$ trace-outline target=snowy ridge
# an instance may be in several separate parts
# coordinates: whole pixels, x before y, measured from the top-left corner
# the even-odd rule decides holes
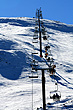
[[[33,46],[32,41],[35,23],[35,18],[32,18],[21,17],[17,18],[0,18],[0,110],[32,110],[32,80],[28,78],[31,74],[31,65],[30,67],[31,59],[31,54]],[[56,66],[56,77],[49,77],[49,74],[46,70],[46,103],[50,103],[48,104],[47,105],[47,109],[54,110],[57,108],[59,110],[67,109],[72,110],[73,108],[73,50],[73,25],[69,25],[59,22],[55,21],[47,20],[44,19],[43,21],[47,31],[50,36],[50,41],[51,49]],[[34,110],[38,109],[37,108],[42,106],[42,101],[41,82],[41,71],[38,72],[39,77],[38,79],[34,79],[33,88],[33,95],[34,99],[33,104]],[[53,100],[49,98],[49,92],[55,89],[55,87],[54,82],[57,81],[58,83],[59,89],[61,92],[61,96],[62,94],[61,100],[58,102],[53,102]]]

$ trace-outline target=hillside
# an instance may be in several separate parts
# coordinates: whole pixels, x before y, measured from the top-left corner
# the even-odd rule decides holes
[[[32,110],[32,81],[29,77],[31,74],[31,65],[30,67],[32,57],[31,54],[31,53],[33,50],[33,46],[32,42],[34,30],[35,23],[35,19],[33,18],[28,18],[24,17],[20,18],[0,18],[0,110]],[[56,21],[47,20],[43,19],[44,24],[48,33],[50,37],[50,41],[51,50],[56,66],[56,73],[57,77],[55,79],[58,83],[59,89],[61,93],[61,99],[59,102],[55,102],[51,99],[49,97],[50,90],[51,91],[55,89],[54,80],[54,78],[49,76],[49,74],[46,70],[45,72],[46,80],[46,103],[51,103],[51,105],[46,104],[49,109],[50,110],[54,110],[57,108],[58,110],[62,109],[72,110],[73,108],[73,25],[67,25],[67,24]],[[41,78],[41,71],[38,71],[38,79],[34,79],[33,88],[33,102],[34,110],[36,110],[37,107],[41,107],[42,105]],[[44,47],[43,49],[43,54],[44,52]],[[62,105],[65,104],[66,104],[66,106]],[[38,58],[40,58],[39,55]],[[38,45],[37,48],[38,50]]]

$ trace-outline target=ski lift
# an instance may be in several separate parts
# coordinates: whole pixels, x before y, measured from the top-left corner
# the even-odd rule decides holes
[[[46,60],[49,62],[50,62],[50,64],[54,63],[53,58],[48,57]]]
[[[35,26],[35,30],[38,30],[38,26]]]
[[[59,101],[61,97],[61,92],[56,90],[55,91],[51,91],[50,94],[50,99],[52,99],[56,101]]]
[[[50,37],[48,34],[48,39]]]
[[[47,40],[47,36],[43,36],[43,40]]]
[[[32,65],[32,70],[31,71],[32,75],[28,77],[31,78],[38,78],[38,72]]]
[[[42,26],[44,24],[42,20],[41,22]]]
[[[45,35],[46,33],[46,31],[42,31],[42,34]]]
[[[38,75],[36,71],[35,72],[31,71],[33,73],[31,77],[30,75],[29,78],[38,78]],[[34,75],[33,76],[33,74],[34,74]],[[36,75],[35,76],[35,74],[36,74]]]
[[[45,53],[45,58],[47,58],[48,54],[48,52]]]
[[[33,37],[32,43],[38,43],[38,39],[34,39]]]
[[[36,19],[36,25],[38,25],[38,21]]]
[[[51,68],[50,67],[48,71],[50,74],[48,75],[52,76],[50,75],[54,75],[56,70]]]
[[[51,49],[50,48],[50,46],[45,46],[45,50]]]
[[[41,24],[41,27],[44,28],[44,26],[45,25]]]
[[[45,31],[46,32],[44,27],[42,27],[41,31],[44,32]]]
[[[56,65],[53,65],[49,67],[49,71],[50,75],[54,75],[56,71],[56,69],[55,71]]]
[[[61,97],[61,93],[62,92],[58,91],[58,83],[55,83],[56,86],[57,84],[57,90],[53,91],[50,92],[50,99],[52,99],[56,101],[59,101]]]
[[[32,38],[34,39],[38,39],[38,36],[34,37]]]
[[[34,33],[38,33],[38,30],[35,30]]]
[[[50,57],[49,58],[48,56],[47,61],[50,61]]]
[[[38,61],[33,60],[31,64],[31,65],[36,67],[37,65],[38,67]]]
[[[38,33],[34,33],[33,37],[34,36],[38,36]]]

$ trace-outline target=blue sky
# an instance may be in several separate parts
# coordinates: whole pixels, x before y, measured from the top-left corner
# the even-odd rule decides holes
[[[63,22],[69,24],[73,24],[73,0],[0,0],[0,17],[31,17],[31,18],[35,16],[36,9],[39,9],[40,7],[42,8],[43,16],[44,19],[54,20]]]

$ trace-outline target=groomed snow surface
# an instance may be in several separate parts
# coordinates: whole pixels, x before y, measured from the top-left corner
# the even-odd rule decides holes
[[[32,39],[33,39],[34,30],[35,24],[35,19],[33,18],[29,18],[24,17],[20,18],[0,18],[0,110],[32,110],[32,79],[28,78],[31,74],[31,65],[30,67],[32,57],[31,53],[33,49]],[[43,20],[45,26],[47,31],[50,36],[50,40],[51,52],[53,56],[55,64],[56,64],[56,77],[50,77],[48,72],[46,71],[45,70],[46,85],[46,106],[47,110],[73,110],[73,25],[68,25],[60,22],[48,20]],[[42,83],[41,78],[42,76],[41,71],[38,71],[38,78],[33,80],[33,110],[35,110],[38,108],[42,107]],[[52,91],[56,89],[55,82],[58,82],[58,88],[61,93],[61,97],[60,101],[56,102],[51,99],[50,98],[50,91]],[[38,59],[40,58],[38,55]],[[50,103],[50,105],[48,104],[47,103]]]

